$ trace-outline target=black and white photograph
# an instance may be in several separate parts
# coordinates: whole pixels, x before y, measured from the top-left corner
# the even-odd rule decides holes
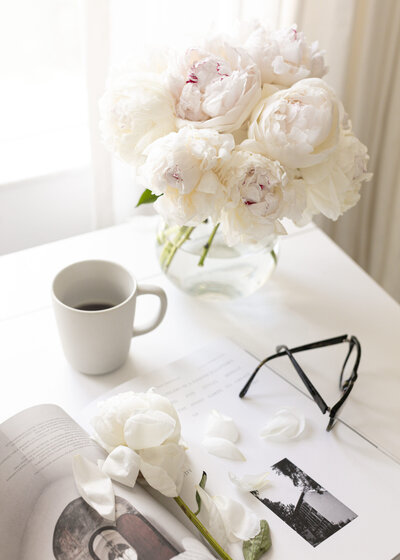
[[[284,458],[271,467],[271,484],[261,493],[257,491],[252,492],[262,503],[278,516],[308,542],[315,547],[337,532],[357,517],[355,513],[288,459]]]

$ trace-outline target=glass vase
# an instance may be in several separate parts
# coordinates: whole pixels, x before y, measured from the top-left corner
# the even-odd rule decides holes
[[[161,268],[166,275],[174,285],[191,295],[210,300],[220,300],[237,298],[250,295],[260,288],[271,276],[277,264],[278,256],[278,236],[272,235],[262,243],[238,244],[231,248],[226,244],[223,233],[208,221],[193,228],[186,226],[176,226],[161,222],[157,236],[157,253]]]

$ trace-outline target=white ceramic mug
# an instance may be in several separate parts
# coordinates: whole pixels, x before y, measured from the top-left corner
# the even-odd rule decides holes
[[[78,371],[89,374],[103,374],[114,370],[123,365],[127,358],[132,337],[148,333],[159,325],[165,314],[167,306],[167,298],[165,292],[159,287],[152,285],[139,285],[129,272],[120,265],[109,261],[97,260],[87,260],[70,265],[59,272],[53,281],[52,296],[56,319],[64,352],[68,361]],[[134,326],[135,309],[137,296],[151,294],[160,298],[160,305],[157,315],[145,325],[138,328]]]

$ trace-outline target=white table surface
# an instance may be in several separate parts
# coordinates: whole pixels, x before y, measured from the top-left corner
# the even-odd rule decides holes
[[[0,257],[0,371],[1,379],[0,402],[0,421],[31,405],[47,402],[57,403],[75,418],[85,405],[116,385],[134,377],[138,372],[145,373],[182,356],[220,336],[226,336],[259,358],[274,352],[276,344],[297,345],[346,333],[356,335],[362,343],[362,357],[358,380],[342,414],[343,420],[384,450],[400,459],[400,306],[388,295],[323,233],[313,226],[297,231],[282,239],[280,260],[275,274],[263,288],[252,296],[231,302],[211,303],[193,298],[177,290],[160,272],[155,254],[155,218],[137,217],[129,223]],[[128,361],[120,370],[103,376],[87,376],[74,371],[65,360],[58,337],[50,299],[51,282],[58,270],[71,263],[86,258],[109,259],[120,263],[130,270],[139,281],[159,284],[167,292],[169,303],[167,314],[161,326],[151,333],[133,340]],[[304,355],[303,364],[328,404],[333,404],[338,397],[337,385],[340,368],[333,357],[320,351],[312,357]],[[151,297],[142,299],[137,311],[138,317],[154,310]],[[287,363],[280,361],[274,363],[274,368],[298,382]]]

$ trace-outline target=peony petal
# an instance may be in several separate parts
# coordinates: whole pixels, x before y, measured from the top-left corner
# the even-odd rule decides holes
[[[142,449],[155,447],[162,444],[175,430],[176,423],[175,419],[168,414],[159,410],[147,410],[149,411],[139,413],[132,416],[126,421],[124,428],[124,435],[127,445],[132,449]]]
[[[185,551],[173,557],[173,559],[186,560],[215,560],[215,557],[211,554],[207,548],[196,539],[188,537],[182,540],[182,545]]]
[[[278,411],[275,414],[262,429],[260,433],[260,438],[276,441],[285,441],[299,437],[304,430],[305,426],[305,420],[304,415],[297,413],[296,411],[284,408]]]
[[[237,427],[233,419],[228,416],[222,414],[216,410],[213,410],[208,417],[206,431],[206,435],[210,437],[217,437],[226,439],[234,443],[238,440],[239,434]]]
[[[108,476],[99,469],[97,465],[80,455],[75,455],[72,462],[72,466],[75,483],[80,496],[104,518],[111,521],[115,521],[115,499],[114,492],[111,480]]]
[[[111,452],[116,446],[125,444],[123,429],[125,423],[128,418],[138,412],[147,410],[149,408],[145,393],[128,392],[120,393],[98,403],[97,408],[97,415],[90,421],[93,427],[95,432],[93,437],[107,452]]]
[[[231,481],[234,484],[242,490],[250,492],[263,489],[269,482],[268,473],[262,473],[253,475],[249,474],[239,477],[230,471],[228,474]]]
[[[155,392],[154,388],[150,388],[145,395],[147,399],[149,406],[152,410],[158,410],[163,412],[167,414],[173,418],[176,423],[174,431],[167,439],[168,443],[169,442],[179,443],[181,431],[181,426],[179,418],[175,408],[172,404],[169,399]]]
[[[227,459],[241,461],[245,461],[246,459],[242,453],[236,445],[230,441],[226,439],[219,437],[207,437],[203,440],[202,444],[207,450],[211,454]]]
[[[97,443],[99,445],[108,453],[109,453],[116,447],[113,445],[111,446],[106,444],[98,435],[99,434],[95,433],[91,435],[91,439]]]
[[[178,495],[182,487],[185,457],[185,452],[184,448],[174,443],[168,443],[161,446],[140,451],[141,463],[140,468],[141,472],[148,484],[163,494],[169,497],[174,497]]]
[[[140,464],[140,456],[130,448],[125,446],[117,446],[108,456],[101,467],[103,472],[107,474],[110,478],[127,486],[132,487],[134,486],[139,472]]]
[[[252,538],[257,535],[260,529],[260,522],[257,516],[249,509],[239,502],[226,496],[215,496],[213,500],[217,507],[220,513],[225,526],[228,539],[232,542],[236,542],[240,540],[244,541]]]
[[[215,503],[209,494],[199,486],[195,486],[201,500],[201,509],[199,517],[202,522],[206,527],[217,542],[224,548],[227,546],[227,534],[225,525],[221,515]]]
[[[115,447],[124,443],[123,427],[111,412],[103,412],[91,419],[91,424],[95,431],[93,438],[108,452]]]

